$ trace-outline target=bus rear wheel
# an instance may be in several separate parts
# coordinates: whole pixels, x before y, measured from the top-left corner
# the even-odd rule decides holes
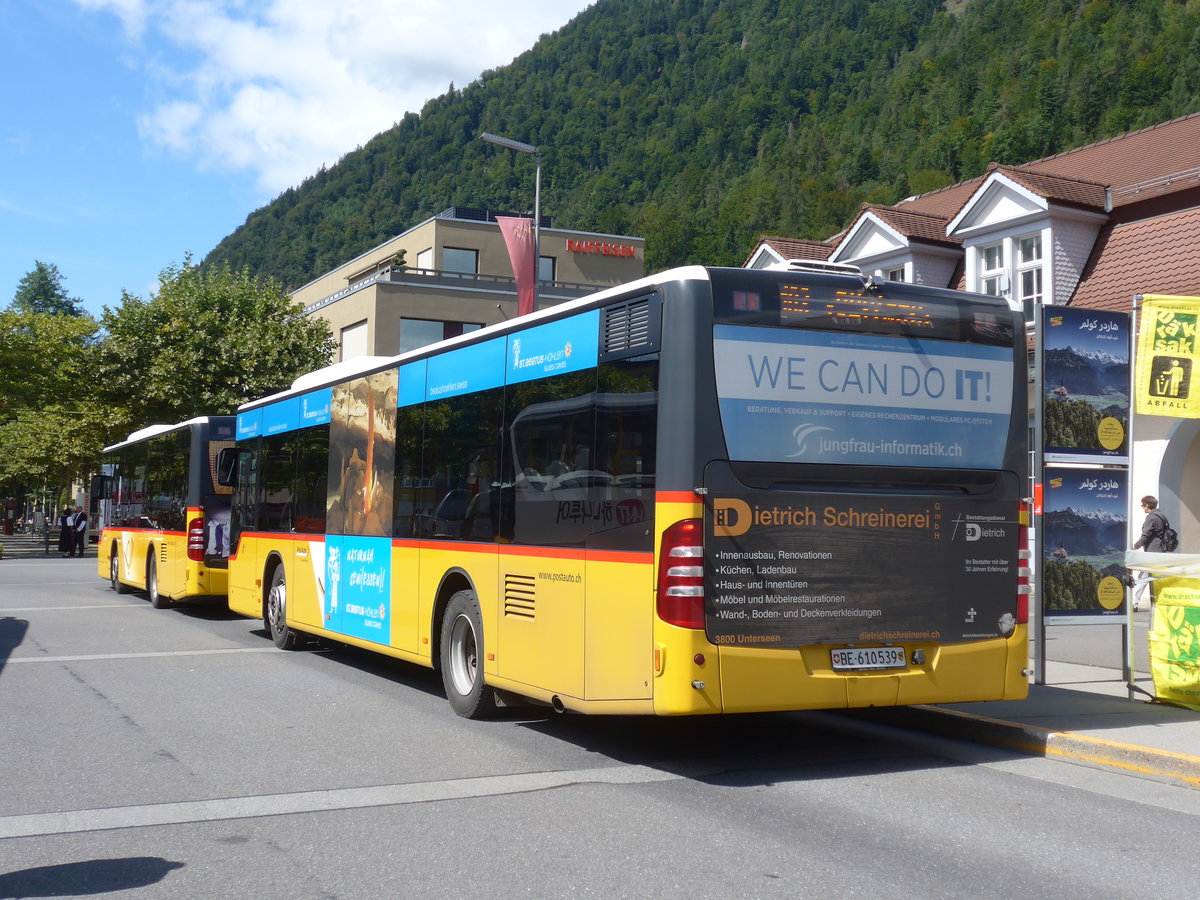
[[[447,700],[458,715],[474,719],[487,717],[495,713],[497,707],[495,691],[484,683],[482,660],[484,652],[482,618],[478,600],[472,591],[464,590],[454,594],[447,605],[443,618],[441,633],[441,673]]]
[[[286,578],[284,569],[281,564],[274,571],[265,606],[264,624],[277,648],[284,650],[295,650],[300,644],[299,634],[286,624]]]
[[[148,596],[153,607],[157,609],[169,608],[171,604],[170,599],[159,592],[156,561],[154,556],[150,555],[147,559],[146,582]]]
[[[118,548],[115,543],[111,549],[110,558],[110,583],[114,591],[119,594],[126,594],[130,592],[131,588],[120,580],[120,560]]]

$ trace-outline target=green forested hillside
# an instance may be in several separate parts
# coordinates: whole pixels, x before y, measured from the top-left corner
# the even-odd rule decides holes
[[[740,263],[760,233],[823,238],[845,227],[863,201],[888,202],[980,174],[989,162],[1024,162],[1200,109],[1200,0],[602,0],[509,65],[444,95],[255,213],[208,256],[274,276],[293,288],[451,205],[530,209],[533,160],[477,141],[486,130],[537,145],[543,152],[543,211],[563,227],[646,236],[648,272],[684,262]]]

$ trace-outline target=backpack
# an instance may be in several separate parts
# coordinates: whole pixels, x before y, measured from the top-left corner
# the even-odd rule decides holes
[[[1176,530],[1164,521],[1164,527],[1159,537],[1159,541],[1164,552],[1175,552],[1179,546],[1179,536]]]

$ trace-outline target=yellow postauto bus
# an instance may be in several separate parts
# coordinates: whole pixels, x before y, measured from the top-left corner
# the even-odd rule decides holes
[[[453,710],[475,718],[516,699],[584,713],[682,715],[1020,698],[1027,693],[1027,607],[1021,500],[1026,475],[1025,340],[1022,311],[1004,299],[881,281],[814,263],[775,270],[683,267],[391,358],[344,363],[299,379],[289,391],[242,406],[237,417],[237,445],[218,465],[232,488],[229,608],[263,621],[279,648],[295,648],[322,636],[439,670]]]
[[[94,482],[94,493],[99,500],[100,532],[98,547],[98,572],[119,593],[144,589],[155,608],[166,607],[177,601],[223,600],[226,596],[230,489],[215,483],[215,463],[220,450],[233,447],[236,419],[232,415],[195,418],[175,425],[155,425],[133,433],[125,441],[103,449],[101,476]]]

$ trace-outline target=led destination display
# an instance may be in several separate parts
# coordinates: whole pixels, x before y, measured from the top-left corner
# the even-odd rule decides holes
[[[710,489],[705,514],[706,632],[716,644],[796,646],[805,644],[922,641],[948,643],[1011,634],[1017,582],[1017,526],[1006,513],[1012,505],[953,498],[940,499],[862,494],[724,492]]]

